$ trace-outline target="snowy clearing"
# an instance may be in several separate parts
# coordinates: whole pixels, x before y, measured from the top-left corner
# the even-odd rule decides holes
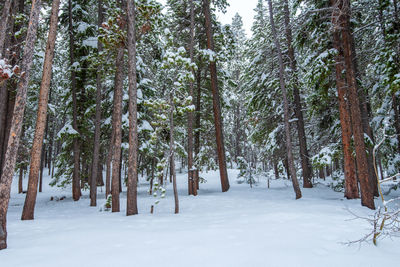
[[[150,206],[154,204],[155,198],[147,194],[148,184],[140,184],[138,197],[139,215],[126,217],[125,212],[126,199],[125,188],[122,194],[120,213],[100,211],[100,207],[89,207],[89,191],[84,191],[81,201],[73,202],[69,189],[52,188],[45,183],[44,192],[38,194],[34,221],[20,221],[25,194],[17,194],[17,182],[14,178],[12,194],[8,216],[8,249],[0,251],[1,267],[16,266],[57,266],[269,266],[397,266],[400,239],[386,239],[379,242],[378,247],[369,244],[346,246],[344,242],[360,238],[369,231],[369,225],[361,220],[349,220],[354,217],[348,212],[347,208],[360,215],[368,215],[374,212],[360,206],[360,200],[345,200],[343,195],[321,185],[313,189],[303,189],[303,199],[294,200],[294,193],[290,183],[286,180],[275,180],[271,182],[271,188],[267,190],[265,181],[260,181],[258,185],[252,188],[245,184],[236,184],[237,170],[229,170],[231,187],[228,193],[221,193],[218,172],[209,172],[202,175],[207,181],[201,188],[197,197],[187,196],[186,174],[178,174],[180,214],[174,215],[172,186],[168,185],[166,198],[161,200],[155,208],[155,214],[149,214]],[[105,204],[104,193],[99,188],[99,204]],[[50,196],[58,197],[67,196],[64,201],[50,201]],[[24,179],[24,190],[28,179]]]

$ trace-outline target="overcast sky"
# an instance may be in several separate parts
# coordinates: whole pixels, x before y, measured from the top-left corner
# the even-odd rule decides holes
[[[243,21],[243,25],[246,31],[248,38],[251,34],[251,27],[253,23],[253,18],[255,14],[254,11],[255,7],[256,8],[258,0],[227,0],[228,4],[229,2],[229,7],[227,7],[227,11],[225,14],[219,13],[217,15],[219,20],[224,24],[230,24],[232,21],[233,16],[237,13],[241,16]]]
[[[251,33],[251,28],[253,21],[254,14],[254,10],[256,6],[258,1],[256,0],[227,0],[228,4],[229,2],[229,7],[227,7],[227,11],[225,14],[221,13],[217,14],[219,21],[223,24],[230,24],[232,21],[233,16],[237,13],[241,16],[243,21],[243,25],[246,31],[248,37],[250,37]],[[166,0],[159,0],[162,4],[166,4]]]

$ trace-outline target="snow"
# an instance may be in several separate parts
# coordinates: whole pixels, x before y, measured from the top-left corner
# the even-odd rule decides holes
[[[25,194],[17,194],[17,177],[12,186],[12,195],[8,215],[8,249],[0,251],[1,266],[41,266],[86,266],[275,266],[397,266],[400,239],[385,239],[380,241],[377,247],[370,244],[348,246],[342,243],[360,238],[369,231],[369,225],[365,221],[353,220],[347,209],[364,216],[373,212],[360,206],[360,200],[345,200],[343,195],[321,185],[311,189],[303,189],[303,198],[295,201],[292,187],[287,180],[271,180],[271,189],[266,189],[266,179],[261,179],[256,187],[251,188],[247,185],[235,183],[238,170],[229,170],[231,188],[227,193],[221,193],[218,172],[201,173],[208,182],[200,185],[199,196],[187,196],[187,174],[178,174],[178,183],[180,206],[180,214],[173,214],[172,184],[167,184],[166,199],[155,198],[147,194],[148,184],[140,177],[138,205],[140,215],[125,217],[126,199],[126,187],[122,195],[120,213],[100,211],[100,207],[89,207],[89,192],[84,190],[82,199],[76,203],[72,199],[70,189],[52,188],[44,184],[44,192],[38,194],[34,221],[20,221]],[[104,189],[99,188],[98,204],[105,204]],[[155,206],[155,214],[149,214],[150,208],[157,199],[161,202]],[[50,200],[51,195],[57,198],[66,196],[65,200]],[[25,178],[24,190],[27,182]]]

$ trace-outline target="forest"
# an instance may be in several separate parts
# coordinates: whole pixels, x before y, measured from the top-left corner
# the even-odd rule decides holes
[[[241,16],[237,12],[230,24],[222,24],[218,18],[229,8],[229,0],[52,0],[2,0],[0,28],[0,258],[15,234],[6,227],[9,223],[15,231],[23,221],[33,221],[39,226],[50,213],[78,212],[96,222],[112,218],[100,216],[98,211],[137,217],[115,224],[122,228],[141,222],[144,226],[156,217],[171,213],[183,216],[204,215],[212,208],[224,210],[223,205],[240,209],[247,203],[260,211],[278,200],[288,206],[279,212],[301,212],[299,221],[288,225],[298,228],[307,213],[305,205],[316,205],[311,214],[348,207],[348,211],[324,219],[344,221],[352,216],[362,222],[356,235],[340,237],[337,242],[377,245],[382,241],[385,248],[399,245],[398,241],[383,238],[399,236],[400,230],[399,186],[400,164],[400,4],[395,0],[258,0],[254,8],[251,34],[246,33]],[[201,229],[194,217],[166,217],[169,224],[174,224],[174,218],[185,218]],[[243,262],[230,262],[214,266],[245,266]],[[298,266],[319,266],[304,259]],[[11,255],[6,261],[7,266],[28,266],[13,264]],[[372,245],[364,255],[375,253]],[[256,266],[265,266],[260,262],[250,261]],[[171,212],[165,202],[173,203]],[[182,266],[178,261],[170,266]],[[190,235],[199,234],[195,228]],[[46,207],[49,213],[40,213]]]

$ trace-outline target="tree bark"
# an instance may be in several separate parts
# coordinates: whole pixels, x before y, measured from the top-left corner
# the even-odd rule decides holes
[[[23,175],[24,169],[21,165],[19,172],[20,170],[19,175],[18,188],[18,192],[19,194],[23,193]]]
[[[193,166],[193,125],[194,115],[192,111],[189,111],[188,114],[188,195],[197,195],[197,186],[195,183],[195,178]],[[194,62],[194,7],[193,0],[189,0],[190,10],[190,34],[189,53],[190,59],[193,64]],[[190,81],[189,88],[189,93],[191,97],[191,104],[194,105],[194,86],[193,81]],[[192,70],[194,77],[195,75],[194,69]]]
[[[73,105],[73,123],[72,128],[77,132],[79,132],[77,118],[77,88],[76,73],[72,66],[74,65],[75,59],[74,53],[75,45],[73,29],[72,6],[72,1],[70,0],[68,1],[69,23],[69,35],[70,53],[71,75],[71,86]],[[74,164],[72,182],[72,188],[73,200],[78,201],[81,195],[80,180],[80,150],[78,137],[74,137],[73,142],[73,158]]]
[[[270,20],[274,41],[278,56],[279,68],[280,87],[282,91],[284,106],[284,119],[286,139],[286,147],[287,151],[288,163],[289,170],[293,185],[294,190],[296,195],[296,199],[302,198],[301,191],[298,182],[294,162],[292,150],[292,144],[290,132],[289,115],[289,107],[287,94],[285,82],[285,74],[281,49],[280,47],[274,22],[273,13],[272,1],[268,0],[269,8]]]
[[[5,41],[7,32],[7,27],[10,15],[13,12],[10,12],[12,1],[10,0],[6,0],[3,7],[2,12],[0,23],[0,58],[3,58],[4,56]]]
[[[128,170],[127,197],[127,216],[138,214],[137,201],[137,192],[138,170],[138,148],[137,105],[137,88],[136,65],[136,21],[135,0],[128,0],[127,6],[128,20],[128,61],[129,71],[128,75],[129,81],[129,135]]]
[[[344,76],[345,70],[343,54],[343,49],[340,36],[340,31],[339,27],[335,27],[333,33],[333,47],[337,50],[337,54],[335,58],[336,82],[338,95],[339,113],[342,135],[342,139],[344,158],[345,189],[345,198],[352,199],[359,198],[359,193],[356,172],[356,166],[355,161],[352,155],[351,141],[352,137],[351,120],[349,108],[346,80]],[[332,25],[337,25],[341,22],[338,22],[339,18],[338,9],[334,9],[332,15]],[[334,5],[334,0],[332,0],[332,5]]]
[[[195,157],[198,157],[198,155],[200,151],[200,138],[201,118],[201,69],[199,66],[196,79],[197,87],[197,91],[195,109],[195,119],[194,123],[195,123],[194,144],[194,149]],[[197,191],[199,188],[199,171],[196,167],[196,169],[194,173],[194,178]]]
[[[342,36],[343,52],[346,71],[346,78],[348,86],[350,106],[350,112],[352,120],[352,125],[356,155],[356,162],[361,192],[361,204],[371,209],[375,209],[373,194],[369,178],[368,165],[364,140],[364,133],[361,120],[361,116],[360,105],[358,95],[357,85],[355,77],[354,67],[352,57],[352,36],[350,30],[350,4],[349,0],[337,0],[337,7],[340,11],[339,20],[340,22],[344,22],[340,26]]]
[[[38,25],[39,16],[41,4],[41,0],[32,0],[32,5],[29,23],[27,31],[27,35],[26,39],[21,67],[22,72],[20,80],[17,87],[16,103],[15,103],[13,115],[7,149],[6,151],[5,162],[0,183],[0,250],[7,248],[7,239],[6,220],[12,180],[14,172],[18,148],[19,147],[20,137],[23,122],[23,118],[27,97],[27,91],[31,68],[33,59],[34,47]]]
[[[114,96],[115,101],[114,104],[113,115],[114,119],[113,123],[114,133],[113,152],[112,167],[112,184],[111,188],[112,198],[112,212],[119,212],[120,210],[119,195],[120,179],[119,171],[120,167],[122,135],[122,106],[123,84],[123,77],[124,55],[124,48],[121,43],[117,49],[116,66]]]
[[[97,206],[97,183],[99,159],[101,127],[101,111],[102,91],[101,72],[101,68],[100,63],[97,68],[96,81],[97,88],[96,95],[95,125],[94,142],[94,148],[92,164],[92,169],[90,183],[90,206]],[[99,30],[103,21],[103,4],[102,0],[98,0],[98,30]],[[102,43],[98,40],[97,44],[98,48],[98,54],[102,53]]]
[[[294,109],[297,120],[297,128],[299,141],[300,155],[302,167],[303,181],[303,188],[312,188],[311,177],[312,179],[312,170],[311,165],[309,161],[309,156],[304,126],[304,120],[303,116],[301,99],[299,89],[298,87],[299,85],[297,74],[297,64],[295,56],[294,48],[292,44],[292,32],[290,18],[290,13],[288,5],[288,0],[284,0],[285,24],[285,31],[288,49],[288,53],[290,64],[291,73],[293,76],[294,83],[293,86],[293,92],[295,108]]]
[[[223,129],[223,125],[221,116],[220,99],[218,87],[217,73],[216,62],[212,60],[209,65],[211,80],[211,84],[213,100],[213,104],[214,120],[216,135],[217,151],[221,183],[222,192],[228,191],[230,186],[227,172],[224,142]],[[215,52],[212,26],[210,8],[209,0],[203,0],[203,8],[205,19],[205,26],[207,38],[207,48],[212,51]]]
[[[174,104],[173,95],[174,94],[170,93],[170,151],[169,155],[171,164],[171,169],[173,188],[174,197],[175,209],[175,214],[179,214],[179,204],[177,188],[176,176],[175,161],[175,151],[174,130]]]

